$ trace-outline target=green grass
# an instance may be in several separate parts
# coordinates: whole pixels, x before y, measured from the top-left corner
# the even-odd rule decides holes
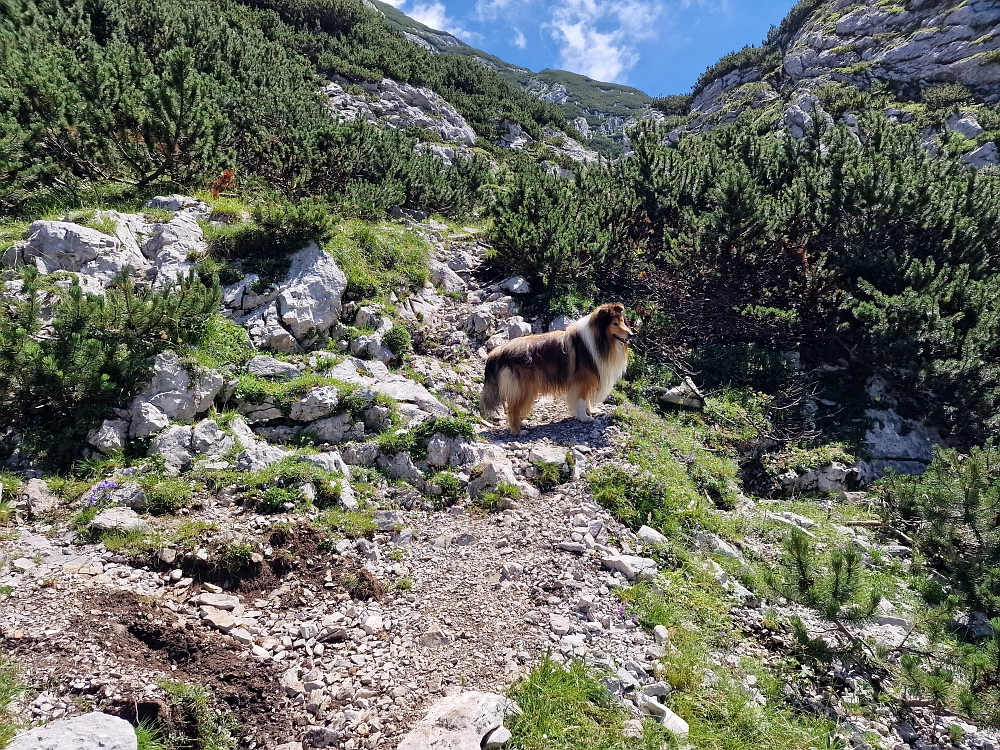
[[[158,729],[153,722],[143,720],[135,728],[137,743],[137,750],[173,750],[167,743]]]
[[[193,494],[191,482],[187,480],[169,477],[157,474],[143,475],[138,481],[145,493],[149,512],[156,515],[173,513],[190,504]]]
[[[518,703],[523,713],[507,717],[506,724],[513,735],[512,746],[524,750],[659,750],[669,734],[650,720],[644,723],[642,738],[627,737],[623,732],[624,722],[631,717],[624,708],[614,703],[599,674],[588,669],[582,661],[573,661],[565,668],[547,657],[509,691],[509,697]]]
[[[333,256],[348,278],[348,292],[364,300],[388,298],[389,293],[401,289],[421,288],[430,278],[428,261],[429,249],[425,240],[414,232],[394,226],[381,226],[359,221],[347,221],[337,228],[326,245],[326,250]]]
[[[286,503],[298,504],[302,499],[301,485],[311,483],[316,491],[315,505],[321,509],[340,502],[341,478],[339,474],[326,471],[308,462],[299,460],[293,455],[263,470],[252,472],[244,472],[233,469],[195,474],[210,487],[235,486],[239,488],[244,503],[253,503],[259,512],[281,512]]]
[[[157,683],[168,699],[179,711],[184,718],[184,722],[177,722],[184,727],[184,734],[170,733],[163,737],[162,743],[167,747],[176,748],[196,748],[200,750],[236,750],[237,742],[232,736],[232,732],[237,726],[235,719],[227,713],[221,713],[214,708],[211,693],[204,686],[166,680],[162,680]]]
[[[242,367],[256,353],[245,329],[231,320],[220,315],[213,315],[206,323],[203,337],[199,345],[188,352],[188,356],[194,359],[198,364],[210,369],[221,369],[227,365]]]
[[[27,232],[31,222],[29,221],[8,220],[0,221],[0,255],[13,245],[22,240]]]
[[[701,565],[687,564],[662,574],[655,585],[645,584],[617,592],[625,604],[627,613],[648,629],[661,624],[668,629],[670,645],[660,667],[662,676],[674,689],[666,701],[668,706],[690,725],[688,742],[699,750],[757,750],[761,748],[781,748],[785,750],[812,750],[838,746],[832,736],[835,726],[829,722],[801,715],[783,705],[782,676],[771,673],[760,664],[748,658],[738,669],[711,663],[710,651],[729,651],[739,637],[728,613],[730,602],[723,598],[721,588]],[[768,698],[766,706],[760,707],[742,685],[744,673],[758,676],[758,685]],[[718,680],[705,680],[708,669],[714,673]]]
[[[709,509],[714,505],[723,509],[731,509],[736,503],[738,469],[733,452],[720,442],[717,427],[699,412],[671,413],[661,417],[634,405],[627,404],[614,410],[613,421],[630,437],[625,454],[630,462],[649,475],[643,482],[657,486],[666,504],[674,508],[692,522],[711,523]],[[647,498],[642,508],[637,508],[638,517],[656,511]],[[647,523],[643,518],[633,517],[632,522]],[[662,522],[667,523],[662,510],[658,513]]]
[[[506,499],[517,500],[522,497],[521,489],[516,485],[506,481],[501,481],[494,490],[485,492],[472,500],[472,506],[488,512],[492,512],[498,509],[501,502]]]
[[[352,539],[363,537],[368,537],[374,534],[377,529],[373,512],[369,510],[361,510],[353,511],[340,508],[330,508],[322,513],[315,522],[316,527],[326,532],[331,532],[341,534],[345,537]]]
[[[536,474],[533,480],[536,485],[543,490],[549,490],[565,482],[568,478],[563,471],[562,464],[539,461],[532,463],[536,470]]]
[[[13,722],[8,712],[9,706],[25,688],[19,680],[17,665],[5,656],[0,655],[0,747],[6,746],[16,733],[18,727]]]
[[[139,529],[133,529],[126,531],[109,531],[101,533],[98,537],[108,551],[134,556],[146,554],[162,546],[162,539],[156,535]]]

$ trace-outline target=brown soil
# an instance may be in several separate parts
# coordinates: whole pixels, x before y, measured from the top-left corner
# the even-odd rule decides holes
[[[239,747],[272,745],[275,738],[292,734],[292,717],[285,710],[286,699],[279,692],[276,668],[247,659],[244,649],[223,636],[201,627],[194,633],[162,619],[170,613],[154,610],[128,592],[99,590],[70,596],[76,601],[63,601],[64,611],[77,613],[68,628],[51,636],[31,638],[3,637],[0,645],[22,668],[34,673],[34,683],[58,681],[80,670],[81,662],[88,663],[96,645],[107,667],[126,675],[140,675],[152,682],[156,674],[167,675],[171,681],[202,685],[210,691],[216,709],[234,716]],[[98,703],[101,709],[119,714],[132,721],[150,718],[167,732],[194,731],[186,711],[139,693],[117,702]]]

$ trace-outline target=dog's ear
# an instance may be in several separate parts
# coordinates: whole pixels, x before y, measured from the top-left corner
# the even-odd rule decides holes
[[[603,305],[596,310],[595,321],[598,325],[607,325],[612,321],[613,315],[611,308],[607,305]]]

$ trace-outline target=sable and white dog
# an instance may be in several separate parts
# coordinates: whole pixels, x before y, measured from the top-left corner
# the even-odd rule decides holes
[[[614,303],[603,305],[570,325],[565,331],[557,331],[514,339],[493,350],[487,358],[484,386],[481,397],[481,412],[485,418],[494,417],[501,406],[506,405],[507,421],[511,434],[520,435],[523,419],[530,415],[535,399],[540,395],[565,395],[569,413],[582,422],[593,422],[593,408],[604,401],[627,368],[629,339],[633,333],[627,324],[623,304]]]

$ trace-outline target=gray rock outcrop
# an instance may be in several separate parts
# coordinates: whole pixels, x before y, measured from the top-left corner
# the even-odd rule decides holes
[[[502,726],[506,716],[520,712],[520,708],[512,701],[497,694],[474,691],[469,691],[441,699],[432,705],[425,717],[419,721],[398,746],[398,750],[481,750],[487,737]]]
[[[471,146],[476,143],[476,132],[455,109],[437,94],[428,89],[384,78],[380,83],[361,83],[362,92],[350,92],[345,89],[347,82],[342,80],[334,81],[322,88],[329,99],[329,106],[339,119],[377,121],[394,128],[401,129],[414,126],[427,129],[437,134],[442,141],[458,143]]]
[[[31,728],[18,733],[8,746],[8,750],[137,750],[138,743],[135,731],[130,723],[122,719],[99,711],[86,714],[57,720],[43,726]]]
[[[330,332],[331,328],[337,325],[340,316],[342,296],[347,286],[346,277],[334,260],[317,245],[313,243],[291,256],[291,266],[287,278],[276,286],[259,293],[255,290],[257,276],[249,275],[242,281],[226,289],[224,303],[247,329],[252,341],[259,347],[284,352],[296,351]]]

